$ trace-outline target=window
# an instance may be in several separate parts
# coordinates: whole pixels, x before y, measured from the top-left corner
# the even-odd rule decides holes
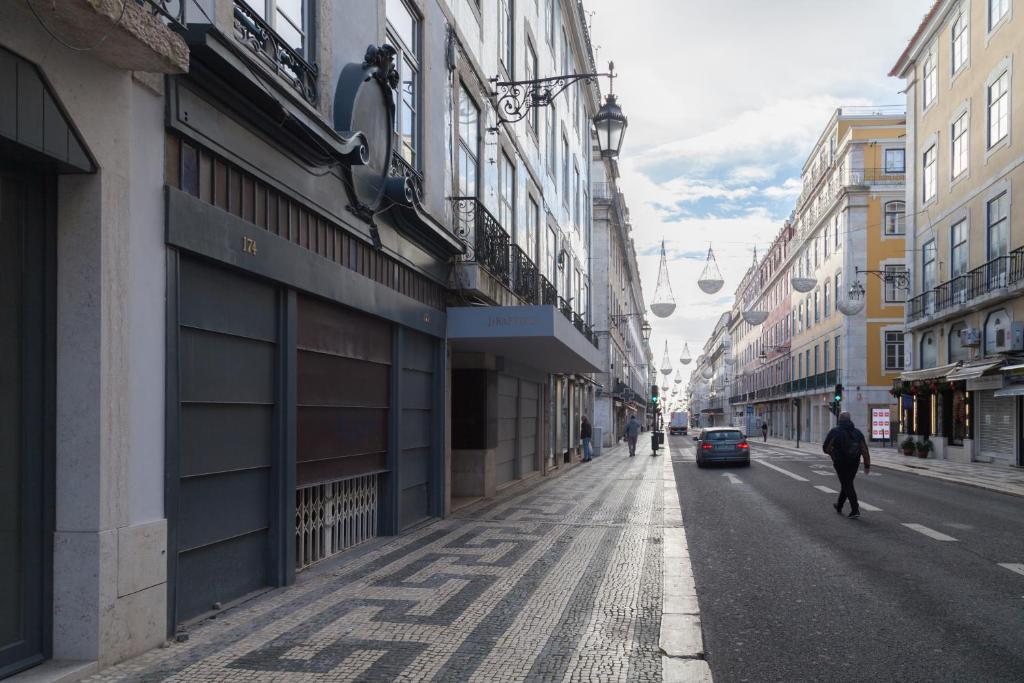
[[[1009,132],[1009,72],[1005,71],[988,87],[988,147],[991,148],[1006,137]]]
[[[506,153],[502,151],[499,158],[499,194],[498,221],[505,230],[513,236],[513,243],[521,244],[521,236],[516,231],[514,210],[515,202],[515,165]]]
[[[999,258],[1006,256],[1009,250],[1008,211],[1008,193],[1004,191],[998,196],[988,202],[986,207],[987,223],[987,251],[988,271],[987,275],[989,287],[1001,287],[1006,285],[1007,258]]]
[[[527,228],[525,238],[526,243],[525,250],[530,259],[536,262],[536,243],[540,221],[540,208],[538,202],[530,195],[527,204]]]
[[[884,334],[885,352],[885,370],[889,371],[902,370],[904,366],[904,333],[900,331],[886,331]]]
[[[884,159],[886,174],[893,173],[905,173],[905,150],[901,148],[899,149],[886,149]]]
[[[825,281],[823,291],[823,299],[824,317],[828,318],[831,314],[830,301],[830,283]]]
[[[305,56],[310,52],[306,34],[308,9],[306,0],[247,0],[246,4],[258,15],[267,22],[282,39],[291,47]],[[398,0],[389,0],[389,7]]]
[[[536,51],[532,43],[528,39],[526,42],[526,80],[536,80],[538,77],[538,64]],[[529,126],[535,136],[538,134],[539,124],[539,107],[533,107],[528,117]]]
[[[816,237],[814,241],[814,266],[816,270],[820,265],[820,238]]]
[[[947,346],[948,352],[948,362],[953,363],[960,361],[969,361],[969,347],[964,346],[961,342],[960,332],[966,329],[966,325],[961,323],[951,327],[948,338]]]
[[[951,178],[957,178],[968,168],[968,147],[967,124],[967,113],[963,112],[953,124],[951,134]]]
[[[923,245],[922,250],[922,292],[926,292],[932,290],[936,285],[936,247],[935,240],[933,239]]]
[[[568,141],[564,135],[562,137],[562,185],[563,203],[567,210],[569,206],[570,188],[570,158]]]
[[[550,112],[548,128],[548,169],[550,174],[553,179],[557,180],[557,109],[553,102],[549,107]]]
[[[884,207],[884,215],[885,235],[903,235],[905,232],[905,202],[901,201],[892,201],[886,203]]]
[[[933,145],[924,152],[923,159],[923,200],[927,202],[935,198],[937,187],[936,150],[936,146]]]
[[[810,359],[811,352],[808,348],[805,352],[805,367],[807,376],[811,376],[811,357]]]
[[[499,62],[509,76],[513,76],[514,62],[514,0],[498,0],[498,38]]]
[[[815,344],[814,351],[814,373],[816,376],[820,372],[819,368],[820,354],[820,346]]]
[[[578,168],[574,163],[573,172],[574,191],[573,200],[573,214],[576,231],[579,232],[581,227],[580,212],[580,173]]]
[[[399,78],[399,88],[394,92],[396,114],[395,119],[396,148],[404,159],[414,168],[419,168],[418,149],[419,140],[418,119],[420,84],[420,58],[419,22],[403,0],[388,0],[386,9],[388,42],[396,49],[395,65]],[[278,8],[283,3],[277,0]]]
[[[922,337],[920,343],[920,368],[923,369],[935,367],[937,364],[937,345],[935,340],[935,336],[933,332],[927,332]]]
[[[839,251],[841,247],[840,226],[840,218],[838,215],[835,217],[834,228],[834,247],[835,251]]]
[[[477,191],[479,140],[479,110],[465,86],[461,86],[459,101],[459,126],[458,175],[457,180],[459,196],[470,197],[476,197]]]
[[[826,261],[829,257],[830,253],[830,226],[826,225],[824,230],[823,247],[824,252],[823,257]]]
[[[957,73],[963,65],[967,62],[969,46],[969,37],[967,16],[962,7],[955,19],[954,19],[951,30],[951,65],[952,73]]]
[[[814,306],[814,321],[816,325],[820,320],[820,298],[819,300],[820,292],[816,289],[813,296]]]
[[[964,274],[968,271],[969,258],[969,254],[967,226],[967,221],[964,219],[952,225],[950,236],[950,261],[951,277],[955,278]]]
[[[556,285],[557,261],[558,256],[557,241],[557,236],[555,230],[552,226],[548,226],[547,233],[546,247],[545,270],[548,280],[552,285]]]
[[[897,274],[902,274],[905,269],[903,264],[884,265],[884,295],[886,303],[901,303],[905,301],[905,293],[903,288],[897,285]]]
[[[934,49],[925,58],[923,69],[923,95],[922,100],[924,109],[930,106],[936,97],[937,91],[937,58]]]
[[[841,284],[841,271],[835,274],[834,281],[834,291],[837,304],[840,302],[842,293]]]
[[[800,354],[798,354],[798,368],[797,377],[802,379],[803,375],[803,356]]]
[[[988,28],[990,32],[1002,19],[1009,12],[1010,0],[989,0],[988,21]]]
[[[834,339],[833,354],[835,364],[835,368],[837,371],[840,367],[840,337],[838,334]]]
[[[822,345],[823,349],[823,371],[828,372],[830,368],[829,366],[830,358],[830,346],[827,341]]]
[[[556,24],[557,24],[556,18],[557,4],[554,0],[546,0],[545,25],[547,41],[553,52],[555,47]]]

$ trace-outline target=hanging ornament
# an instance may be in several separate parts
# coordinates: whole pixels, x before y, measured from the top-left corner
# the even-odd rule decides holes
[[[679,370],[677,370],[673,382],[677,385],[682,383],[682,379]]]
[[[687,365],[692,361],[690,351],[688,347],[688,343],[684,343],[684,347],[681,356],[679,360],[681,364]]]
[[[839,297],[836,303],[836,308],[842,313],[847,316],[854,316],[860,313],[864,309],[866,296],[863,286],[858,279],[852,284],[844,297]]]
[[[701,371],[701,376],[706,380],[711,380],[714,374],[714,369],[710,366],[705,366]]]
[[[747,304],[741,314],[744,321],[751,325],[759,325],[765,321],[769,315],[768,311],[763,309],[752,301],[757,297],[752,297],[748,299]],[[753,258],[752,269],[756,269],[757,265],[757,250],[755,246],[753,253]]]
[[[708,294],[713,294],[718,292],[724,284],[721,272],[718,266],[711,247],[709,246],[708,254],[705,266],[697,283],[699,288],[704,292]]]
[[[669,391],[669,387],[667,384],[663,384],[665,385],[662,385],[661,389],[663,393],[667,393]]]
[[[658,279],[653,301],[650,307],[653,314],[660,318],[665,318],[669,316],[674,312],[676,305],[669,280],[667,261],[664,240],[662,240]]]
[[[796,292],[803,293],[811,292],[817,284],[817,279],[809,276],[805,271],[805,260],[802,254],[797,257],[796,267],[792,271],[790,283],[792,287]]]
[[[726,366],[730,367],[734,365],[736,361],[735,357],[730,353],[724,356],[723,360]]]
[[[668,350],[668,343],[666,340],[665,345],[665,349],[662,364],[660,370],[665,376],[669,375],[672,371],[672,367],[670,361]]]

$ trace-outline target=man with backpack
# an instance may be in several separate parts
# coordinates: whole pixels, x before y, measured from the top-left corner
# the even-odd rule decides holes
[[[864,474],[870,474],[870,456],[865,437],[862,432],[855,427],[848,412],[840,412],[837,426],[830,430],[823,444],[823,451],[830,455],[841,486],[838,500],[833,506],[840,515],[845,502],[848,498],[852,509],[848,516],[852,518],[859,518],[860,514],[854,481],[862,456],[864,461]]]

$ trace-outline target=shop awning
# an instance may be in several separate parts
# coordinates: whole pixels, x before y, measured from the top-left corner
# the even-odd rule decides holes
[[[1024,363],[1016,363],[1018,364],[1009,365],[1002,367],[1001,370],[1005,373],[1016,374],[1020,373],[1024,373]]]
[[[964,364],[950,372],[945,378],[949,381],[961,381],[977,379],[1001,365],[1003,360],[988,360]]]
[[[494,306],[471,306],[451,307],[447,309],[447,338],[455,351],[492,353],[528,367],[552,374],[568,374],[601,372],[602,354],[554,305],[504,307]]]
[[[1024,396],[1024,384],[1014,384],[997,390],[993,394],[994,397],[1009,397]]]
[[[924,381],[944,378],[953,370],[960,367],[960,362],[931,368],[903,372],[900,377],[902,381]]]

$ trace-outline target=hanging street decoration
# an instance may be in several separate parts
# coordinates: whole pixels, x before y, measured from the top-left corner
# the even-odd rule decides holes
[[[721,272],[718,266],[711,247],[710,244],[705,266],[697,283],[699,288],[707,294],[714,294],[721,290],[724,284]]]
[[[669,375],[672,371],[672,367],[670,361],[668,350],[668,343],[666,340],[665,345],[665,349],[662,364],[660,370],[665,376]]]
[[[676,370],[676,371],[673,382],[677,385],[682,383],[682,379],[679,370]]]
[[[662,239],[658,279],[652,303],[650,307],[653,314],[660,318],[666,318],[674,312],[676,305],[669,280],[667,260],[664,240]]]
[[[684,347],[681,356],[679,360],[682,365],[688,365],[692,360],[690,350],[689,351],[688,343],[684,343]]]

